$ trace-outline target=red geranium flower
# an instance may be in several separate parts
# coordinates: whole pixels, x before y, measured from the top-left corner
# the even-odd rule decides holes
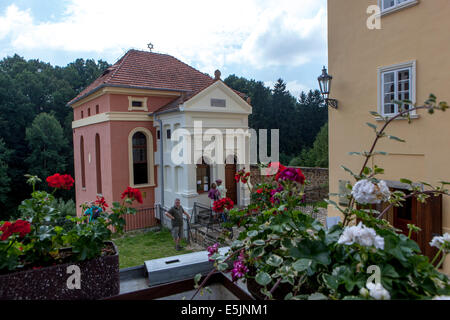
[[[12,233],[11,228],[12,224],[9,222],[7,221],[0,227],[0,231],[2,231],[2,235],[0,239],[2,241],[4,241],[8,239]]]
[[[58,189],[63,189],[70,190],[74,183],[74,182],[73,178],[69,175],[68,174],[64,175],[60,175],[59,173],[54,174],[54,175],[47,177],[46,181],[50,187]]]
[[[270,175],[276,175],[275,179],[278,180],[278,174],[286,169],[286,167],[279,162],[271,162],[268,167],[266,171],[266,175],[272,176]]]
[[[226,207],[226,209],[231,210],[234,206],[234,202],[229,198],[223,198],[218,200],[213,203],[213,211],[220,213],[224,211]]]
[[[2,231],[2,235],[0,239],[0,240],[4,241],[8,239],[12,234],[17,233],[18,233],[20,238],[24,238],[27,234],[31,232],[31,226],[29,222],[28,221],[20,220],[20,219],[13,223],[8,222],[6,222],[0,227],[0,231]]]
[[[108,206],[106,202],[104,197],[101,197],[97,196],[97,198],[95,202],[93,203],[102,209],[104,211],[106,211],[106,209]]]
[[[126,197],[131,198],[129,199],[135,200],[142,204],[143,202],[142,195],[139,189],[131,188],[132,187],[127,187],[127,188],[122,194],[121,199],[123,199]]]

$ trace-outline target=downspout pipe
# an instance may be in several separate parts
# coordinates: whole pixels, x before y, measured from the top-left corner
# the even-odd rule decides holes
[[[159,178],[160,183],[161,201],[161,206],[163,209],[164,205],[164,167],[163,138],[163,130],[162,121],[161,119],[157,119],[155,114],[155,121],[159,122],[160,134],[160,180]]]

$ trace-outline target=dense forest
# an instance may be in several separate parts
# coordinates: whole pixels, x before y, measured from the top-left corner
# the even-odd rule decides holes
[[[108,62],[78,59],[64,67],[55,66],[36,60],[28,60],[16,55],[0,60],[0,221],[14,215],[21,201],[28,196],[31,187],[26,184],[25,174],[36,175],[43,179],[56,172],[74,174],[73,163],[72,132],[71,124],[73,117],[71,108],[67,106],[68,102],[93,81],[109,66]],[[321,105],[322,97],[318,91],[303,93],[297,98],[290,94],[284,81],[279,79],[273,88],[266,87],[263,82],[242,78],[232,75],[224,80],[227,85],[246,94],[252,99],[253,113],[249,119],[250,127],[256,129],[280,129],[280,159],[285,165],[292,161],[297,165],[317,165],[306,158],[309,152],[301,150],[315,150],[314,142],[319,131],[327,122],[327,109]],[[74,191],[72,190],[63,195],[63,199],[74,199]],[[320,146],[320,150],[328,146]]]

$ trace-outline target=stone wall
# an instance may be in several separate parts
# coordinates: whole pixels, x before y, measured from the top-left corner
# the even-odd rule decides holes
[[[301,167],[301,169],[309,183],[306,187],[306,202],[312,202],[321,201],[324,199],[328,198],[329,188],[329,172],[327,168],[307,168]],[[258,166],[254,165],[251,168],[251,182],[254,186],[259,183],[267,182],[271,181],[271,177],[261,175]]]

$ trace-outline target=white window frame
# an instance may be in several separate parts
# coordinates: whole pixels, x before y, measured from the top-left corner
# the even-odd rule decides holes
[[[131,111],[148,111],[147,102],[147,97],[136,97],[128,96],[129,104],[128,110]],[[137,101],[142,102],[142,107],[134,107],[133,105],[133,101]]]
[[[414,104],[416,101],[416,61],[415,60],[402,63],[378,68],[378,113],[384,117],[393,117],[398,114],[398,112],[387,114],[384,111],[384,79],[383,75],[388,72],[396,72],[395,74],[400,71],[407,69],[409,69],[410,73],[410,99]],[[394,78],[395,84],[394,86],[395,90],[395,96],[394,100],[398,100],[398,88],[397,84],[398,78],[396,77]],[[411,118],[419,118],[415,110],[410,113]],[[396,105],[396,109],[398,109],[398,105]],[[381,118],[377,120],[382,120]]]
[[[399,0],[395,0],[395,2],[394,6],[388,8],[384,8],[384,0],[378,0],[378,4],[381,10],[381,15],[383,15],[400,10],[401,10],[408,7],[413,6],[419,3],[419,0],[408,0],[400,3]]]
[[[128,139],[128,158],[129,164],[128,162],[129,168],[129,186],[133,188],[137,188],[154,187],[155,185],[154,168],[155,164],[154,163],[153,140],[153,136],[151,132],[146,128],[141,127],[137,127],[132,130],[129,134]],[[134,182],[133,152],[133,142],[132,140],[135,133],[140,132],[146,136],[147,140],[147,161],[148,179],[148,183],[146,184],[135,185]]]

